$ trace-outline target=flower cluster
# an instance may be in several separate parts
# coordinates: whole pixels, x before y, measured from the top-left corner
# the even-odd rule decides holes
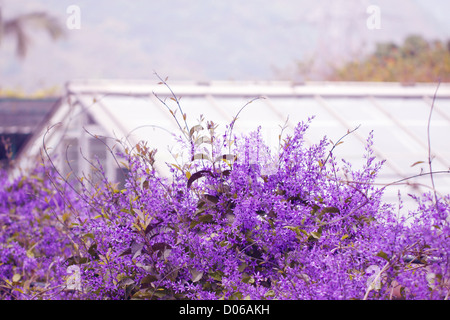
[[[64,291],[61,281],[66,275],[65,260],[72,256],[75,250],[77,235],[69,230],[70,219],[75,216],[73,212],[78,201],[73,194],[67,193],[62,196],[55,187],[56,177],[47,172],[44,167],[39,166],[30,174],[11,181],[4,170],[0,174],[0,299],[22,299],[47,298],[52,297],[56,294],[60,296],[70,296],[70,293]]]
[[[182,164],[169,164],[172,176],[160,177],[154,167],[156,153],[143,142],[125,152],[123,162],[128,164],[128,178],[123,190],[108,180],[99,165],[99,174],[105,177],[94,187],[79,179],[79,185],[68,187],[68,182],[42,167],[33,174],[14,181],[3,178],[0,193],[0,298],[32,299],[352,299],[447,299],[450,291],[450,228],[450,196],[438,198],[431,193],[416,198],[417,210],[399,216],[393,206],[382,202],[383,188],[376,188],[374,182],[383,162],[377,162],[372,151],[372,134],[368,136],[363,167],[357,170],[345,161],[339,164],[332,152],[334,148],[326,138],[311,146],[306,144],[304,137],[310,122],[297,124],[293,133],[285,138],[277,153],[265,145],[259,130],[242,137],[231,136],[231,130],[220,136],[212,122],[195,126],[180,141],[190,157]]]

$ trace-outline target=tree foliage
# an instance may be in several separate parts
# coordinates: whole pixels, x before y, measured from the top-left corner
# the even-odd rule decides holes
[[[329,77],[330,80],[343,81],[374,81],[397,82],[409,83],[420,82],[446,82],[450,81],[450,40],[446,43],[441,41],[427,41],[422,36],[413,35],[406,38],[401,46],[391,42],[377,44],[374,52],[358,61],[352,61],[341,67],[336,68]]]
[[[29,47],[32,41],[32,38],[29,33],[29,29],[41,30],[46,32],[54,40],[61,38],[64,34],[64,29],[59,20],[45,12],[33,12],[20,15],[10,19],[4,19],[2,15],[2,11],[0,6],[0,46],[6,37],[14,37],[16,41],[16,53],[19,58],[25,58],[29,50]]]

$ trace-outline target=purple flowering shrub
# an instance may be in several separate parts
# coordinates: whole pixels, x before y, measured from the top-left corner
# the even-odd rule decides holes
[[[121,154],[129,172],[124,189],[108,180],[99,163],[98,170],[103,177],[97,185],[91,185],[79,177],[77,186],[71,189],[63,178],[46,171],[10,182],[3,178],[1,193],[0,293],[2,298],[87,299],[429,299],[447,299],[450,291],[449,196],[438,198],[432,193],[417,197],[417,210],[400,216],[394,207],[381,201],[384,189],[375,187],[374,180],[382,167],[371,151],[372,134],[367,138],[363,168],[355,169],[344,160],[340,165],[333,154],[334,146],[326,138],[309,147],[303,138],[310,122],[299,123],[293,133],[280,142],[280,148],[276,154],[265,145],[259,130],[242,137],[233,136],[231,124],[225,134],[217,134],[215,124],[207,121],[184,131],[186,139],[180,139],[180,149],[186,154],[184,163],[170,164],[171,177],[160,177],[154,167],[156,151],[141,143]]]
[[[67,192],[63,197],[55,188],[53,176],[44,174],[45,170],[44,166],[39,166],[27,176],[23,176],[11,181],[7,176],[6,171],[0,171],[0,299],[47,299],[57,295],[61,297],[70,295],[61,285],[61,281],[66,275],[65,260],[71,257],[74,251],[76,234],[69,232],[69,226],[74,208],[70,203],[76,204],[76,199]]]

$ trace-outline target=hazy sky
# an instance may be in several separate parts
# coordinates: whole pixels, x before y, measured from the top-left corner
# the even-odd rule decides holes
[[[32,43],[29,53],[23,62],[14,56],[15,42],[13,38],[4,38],[0,47],[0,88],[20,88],[30,91],[44,87],[57,86],[62,87],[66,81],[77,78],[118,78],[155,80],[154,71],[173,80],[256,80],[291,79],[296,77],[296,62],[313,60],[323,63],[335,63],[347,55],[357,56],[370,49],[376,41],[391,41],[400,42],[407,34],[420,34],[429,39],[450,39],[450,0],[223,0],[60,0],[0,0],[4,20],[23,13],[43,10],[59,18],[66,30],[66,38],[53,43],[45,33],[31,29]],[[368,29],[367,24],[368,14],[366,10],[371,5],[376,5],[380,10],[380,29]],[[65,22],[71,17],[66,10],[73,4],[80,9],[80,29],[68,29]]]

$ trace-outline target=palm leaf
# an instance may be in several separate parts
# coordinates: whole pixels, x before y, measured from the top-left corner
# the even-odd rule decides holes
[[[24,58],[28,51],[29,46],[31,43],[31,38],[26,30],[29,28],[34,30],[39,29],[48,33],[53,40],[56,40],[64,35],[64,28],[57,19],[44,12],[35,12],[21,15],[17,17],[7,20],[3,20],[0,12],[0,44],[3,36],[12,36],[16,38],[16,52],[19,57]]]

